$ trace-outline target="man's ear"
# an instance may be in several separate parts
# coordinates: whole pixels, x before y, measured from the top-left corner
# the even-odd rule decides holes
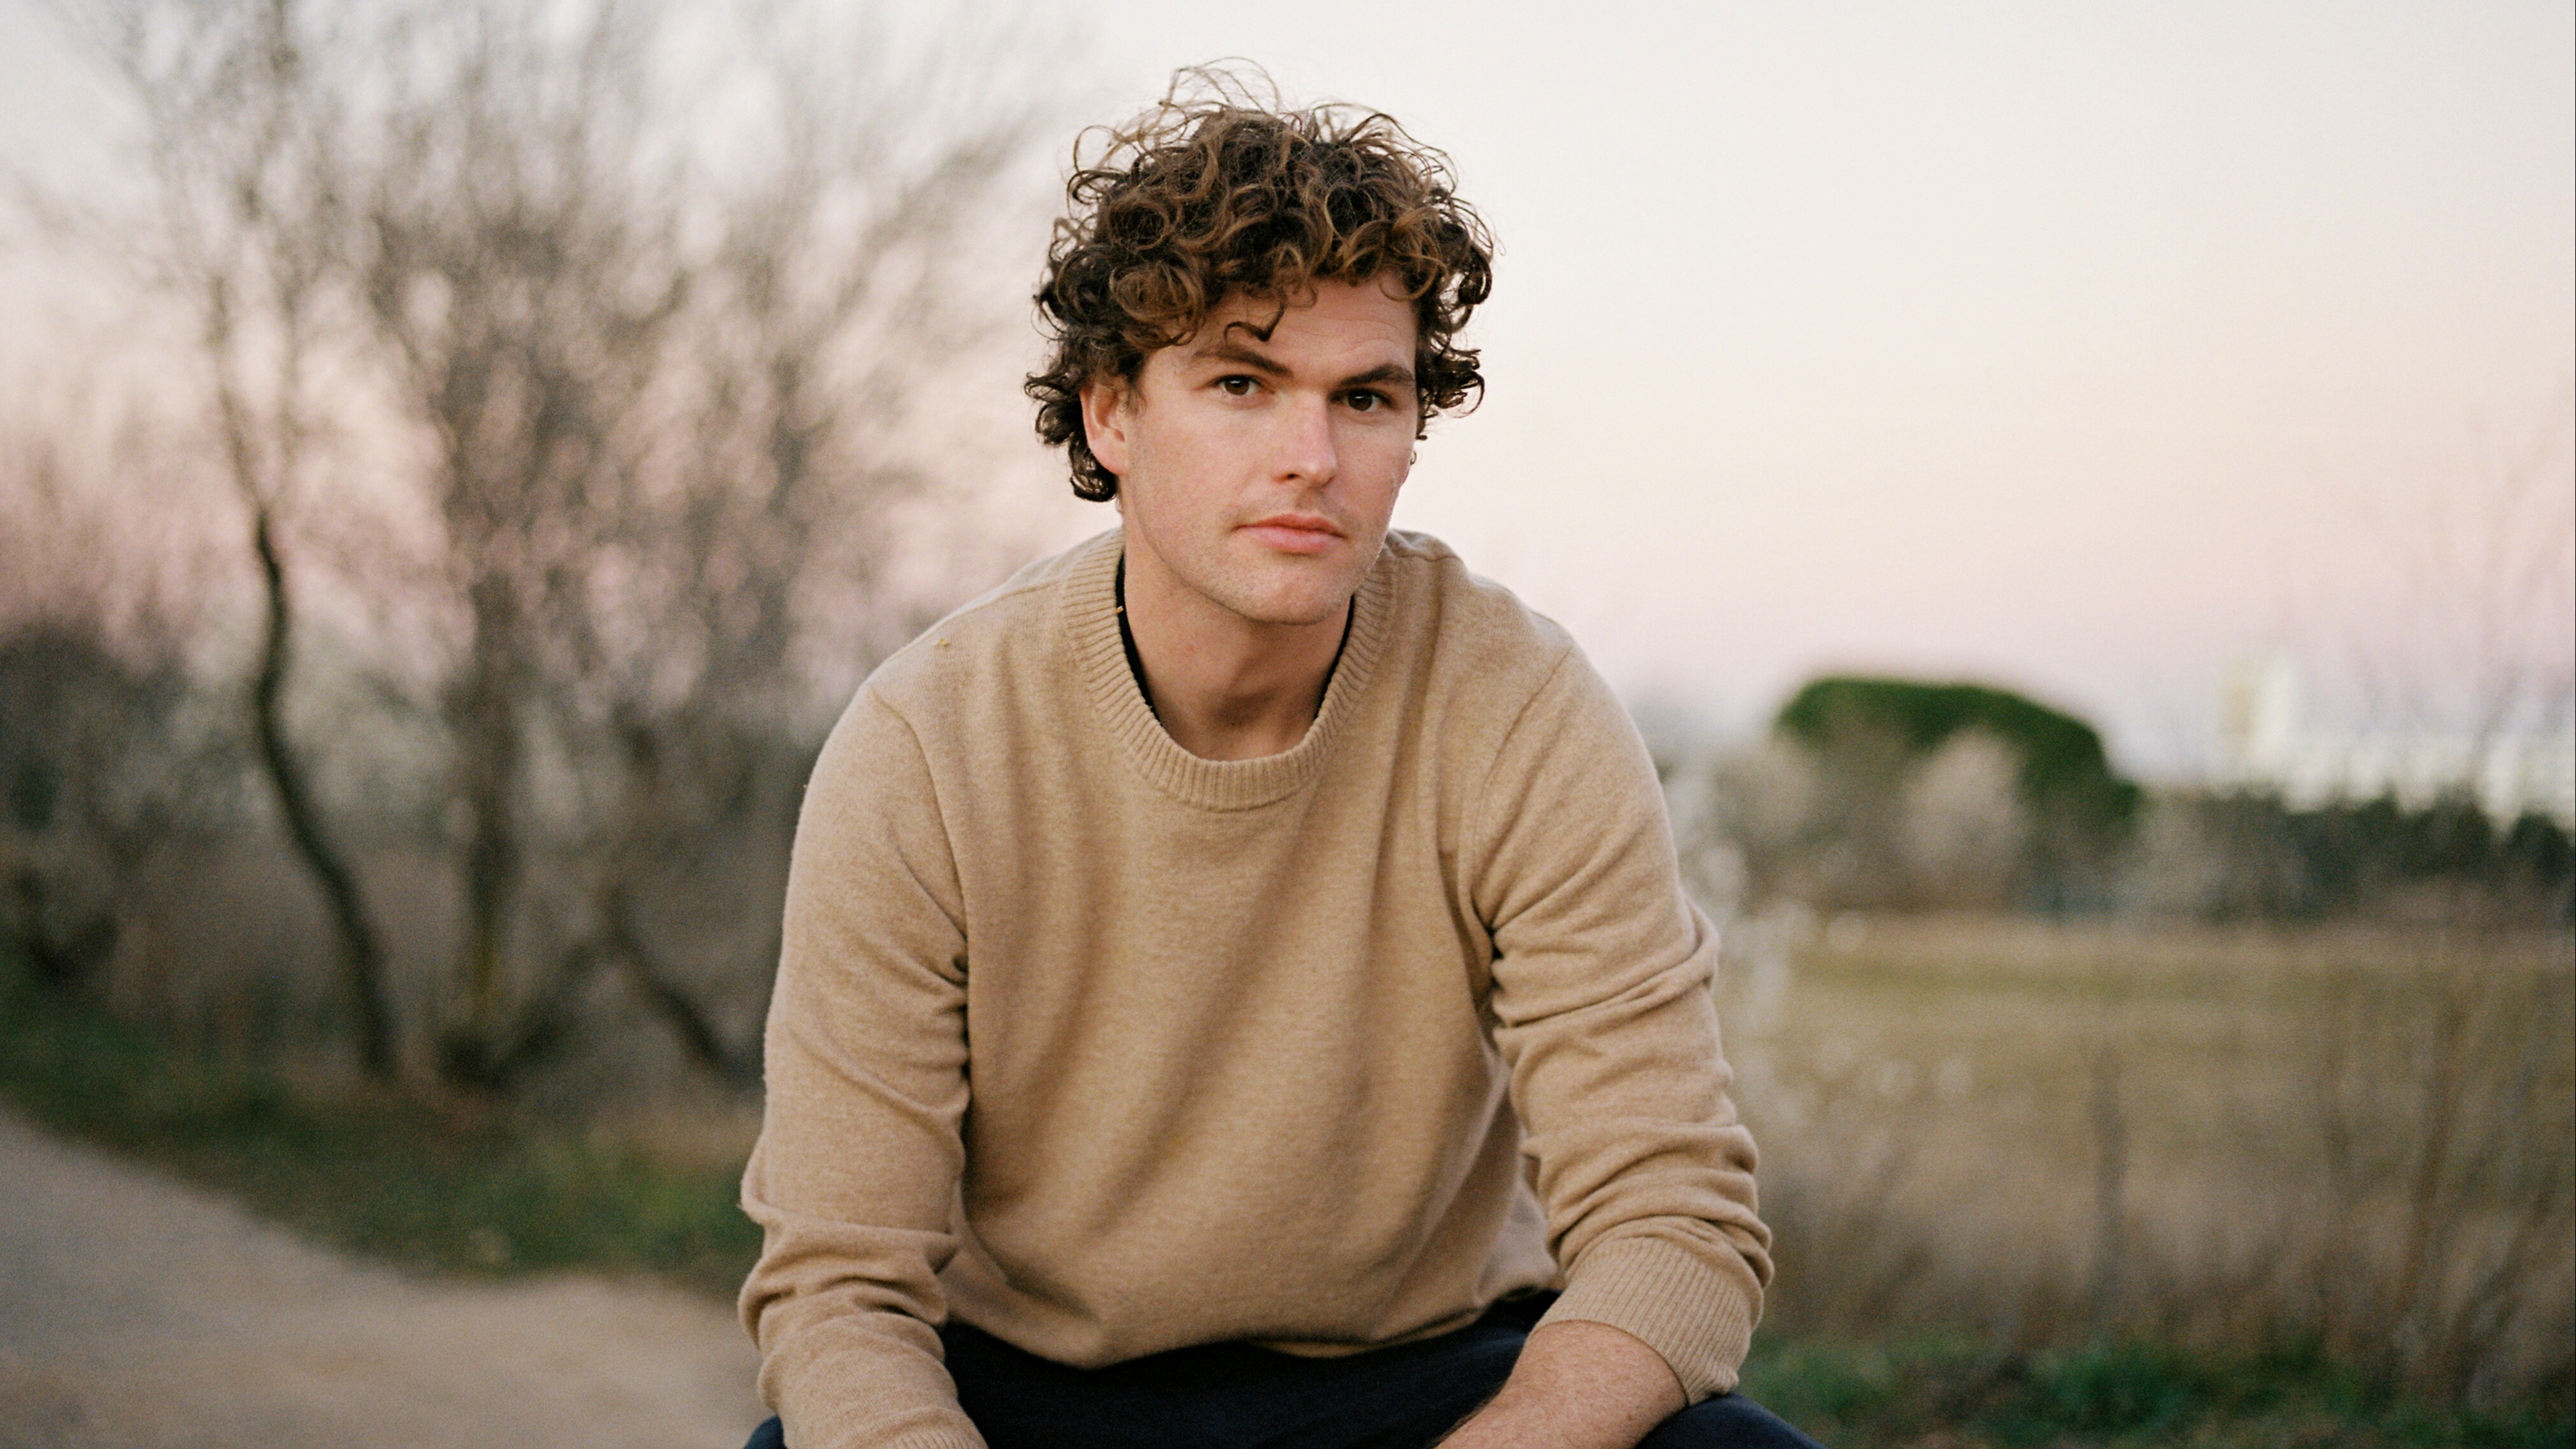
[[[1120,379],[1097,376],[1083,385],[1080,391],[1081,410],[1087,445],[1104,470],[1114,475],[1125,476],[1129,465],[1128,402],[1128,388]]]

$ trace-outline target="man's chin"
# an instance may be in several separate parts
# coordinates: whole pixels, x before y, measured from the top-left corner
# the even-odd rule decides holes
[[[1235,608],[1236,613],[1250,622],[1264,626],[1286,628],[1306,627],[1340,622],[1356,589],[1316,591],[1285,591],[1241,602]]]
[[[1268,627],[1297,628],[1341,623],[1348,597],[1338,601],[1310,608],[1265,608],[1254,611],[1243,611],[1243,616],[1251,622]]]
[[[1300,627],[1339,621],[1362,581],[1359,573],[1345,568],[1318,568],[1263,569],[1230,601],[1235,613],[1253,623],[1280,627]]]

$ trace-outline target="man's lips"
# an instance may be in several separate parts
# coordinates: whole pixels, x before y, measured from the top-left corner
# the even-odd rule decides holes
[[[1266,546],[1284,552],[1300,554],[1316,554],[1329,550],[1345,536],[1330,520],[1314,515],[1287,514],[1268,517],[1243,526],[1242,530]]]

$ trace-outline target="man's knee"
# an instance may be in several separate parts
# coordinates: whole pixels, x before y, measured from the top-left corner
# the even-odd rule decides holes
[[[1663,1422],[1641,1442],[1637,1449],[1820,1449],[1816,1442],[1756,1403],[1738,1394],[1728,1394],[1704,1401]]]

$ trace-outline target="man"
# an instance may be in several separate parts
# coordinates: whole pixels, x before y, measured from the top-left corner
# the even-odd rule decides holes
[[[811,1449],[1060,1446],[1665,1446],[1807,1442],[1729,1391],[1759,1309],[1769,1236],[1754,1214],[1753,1147],[1728,1102],[1708,990],[1714,940],[1682,893],[1654,772],[1619,706],[1562,632],[1389,518],[1426,420],[1482,387],[1459,331],[1490,285],[1490,246],[1439,159],[1383,117],[1271,110],[1222,98],[1166,101],[1075,172],[1039,299],[1056,350],[1032,383],[1042,437],[1069,448],[1077,493],[1117,503],[1122,528],[1027,569],[888,660],[861,689],[819,758],[800,822],[767,1047],[768,1113],[743,1189],[767,1245],[741,1296],[775,1420],[754,1441]]]

